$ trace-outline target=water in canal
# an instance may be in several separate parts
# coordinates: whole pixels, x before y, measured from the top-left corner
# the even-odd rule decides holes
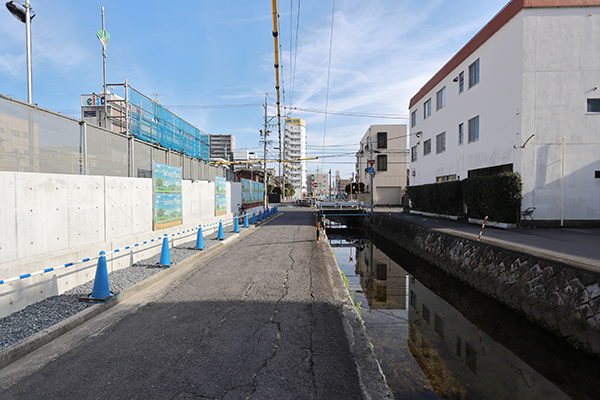
[[[423,261],[381,238],[365,238],[366,234],[349,236],[346,230],[329,230],[328,235],[339,265],[349,281],[349,286],[365,323],[367,335],[396,399],[600,399],[600,361],[577,350],[571,345],[539,328],[514,312],[473,290]]]

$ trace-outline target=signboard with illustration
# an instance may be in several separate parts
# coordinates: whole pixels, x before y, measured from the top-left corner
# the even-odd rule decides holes
[[[226,214],[227,210],[227,204],[226,199],[227,201],[226,193],[227,195],[226,184],[226,179],[222,177],[215,177],[215,216]]]
[[[182,205],[182,197],[181,168],[162,164],[154,163],[153,168],[153,185],[154,203],[153,224],[154,230],[164,229],[170,227],[183,224]]]

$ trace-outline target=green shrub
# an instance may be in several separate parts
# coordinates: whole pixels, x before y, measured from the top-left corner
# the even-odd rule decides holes
[[[463,216],[463,202],[467,206],[469,218],[484,219],[487,215],[490,220],[498,222],[514,223],[518,221],[522,197],[522,181],[520,175],[516,173],[503,173],[495,175],[469,178],[462,181],[454,181],[406,187],[407,193],[415,210],[439,214]]]

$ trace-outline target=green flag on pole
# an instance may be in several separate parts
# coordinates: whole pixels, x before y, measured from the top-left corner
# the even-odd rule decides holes
[[[103,48],[102,53],[104,58],[106,58],[105,49],[110,40],[110,36],[108,32],[104,30],[99,30],[97,33],[97,37],[101,42],[103,46]]]

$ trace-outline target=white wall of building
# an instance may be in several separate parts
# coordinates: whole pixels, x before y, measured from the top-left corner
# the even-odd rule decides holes
[[[307,139],[305,123],[302,119],[290,118],[292,119],[286,119],[285,126],[284,140],[283,159],[289,160],[306,158],[307,154]],[[306,185],[307,180],[307,167],[306,160],[298,161],[286,161],[287,167],[284,163],[284,177],[295,189],[295,198],[299,198],[308,193]]]
[[[0,281],[95,256],[101,251],[108,252],[168,234],[179,232],[222,220],[230,220],[241,201],[241,183],[227,183],[227,214],[215,217],[214,182],[182,180],[183,225],[157,231],[152,231],[153,206],[152,179],[11,172],[0,171],[0,186],[4,191],[0,199]],[[94,260],[8,283],[0,284],[0,318],[47,297],[60,294],[69,289],[94,278],[98,260]],[[107,256],[107,267],[109,272],[130,266],[134,263],[160,252],[162,243],[158,241]],[[174,243],[179,244],[194,240],[197,236],[195,231],[175,237]],[[211,234],[215,229],[204,228],[203,234]]]
[[[368,160],[372,158],[375,162],[373,166],[375,173],[372,184],[373,190],[373,204],[378,205],[400,205],[407,181],[408,158],[407,141],[407,125],[371,125],[360,142],[362,156],[357,158],[357,172],[366,189],[371,193],[371,175],[365,170],[369,167]],[[387,155],[387,170],[378,170],[377,155]],[[387,139],[386,148],[378,148],[378,132],[387,132]],[[370,203],[370,196],[361,200]],[[371,146],[373,151],[371,154]]]
[[[555,7],[551,8],[524,8],[467,57],[411,108],[410,113],[418,109],[418,123],[410,129],[410,147],[417,146],[417,160],[410,165],[410,184],[417,185],[436,182],[436,178],[455,174],[459,180],[467,177],[470,170],[513,163],[513,171],[520,173],[523,180],[523,209],[530,206],[536,207],[534,219],[553,221],[567,220],[582,221],[600,219],[600,179],[595,179],[595,171],[600,171],[600,113],[587,113],[587,98],[600,98],[600,74],[600,47],[593,45],[591,39],[600,33],[600,7]],[[468,87],[469,64],[480,59],[480,81],[473,88]],[[468,142],[468,120],[479,115],[479,141]],[[436,92],[446,86],[446,106],[436,112]],[[436,155],[436,135],[446,131],[446,151]],[[462,70],[465,74],[465,90],[459,94],[458,83],[453,81]],[[430,97],[432,101],[431,117],[423,120],[423,105]],[[458,125],[464,125],[464,144],[458,145]],[[431,139],[431,154],[423,155],[423,147],[426,139]]]

